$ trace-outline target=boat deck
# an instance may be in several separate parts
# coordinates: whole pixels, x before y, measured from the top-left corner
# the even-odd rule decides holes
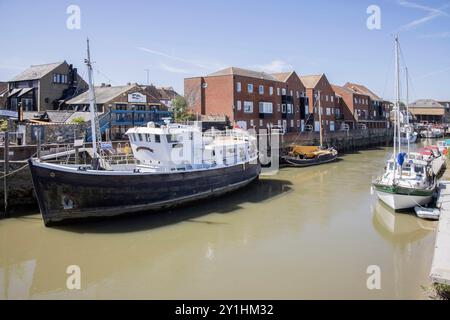
[[[433,281],[433,282],[450,285],[450,180],[439,182],[439,195],[437,205],[441,210],[440,218],[437,231],[434,255],[430,275]]]

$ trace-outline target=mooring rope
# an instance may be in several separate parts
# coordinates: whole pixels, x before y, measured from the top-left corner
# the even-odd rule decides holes
[[[0,179],[3,179],[22,170],[27,167],[28,167],[28,164],[27,164],[23,166],[18,169],[15,170],[7,174],[0,177]],[[2,173],[4,173],[3,171]]]

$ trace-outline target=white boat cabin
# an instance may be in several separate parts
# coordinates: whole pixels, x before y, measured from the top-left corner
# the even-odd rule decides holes
[[[223,131],[213,130],[203,133],[199,124],[191,125],[169,124],[158,126],[151,122],[144,127],[137,127],[129,129],[126,133],[129,138],[133,154],[140,168],[149,169],[156,171],[166,171],[206,169],[214,167],[235,165],[257,160],[256,137],[251,136],[246,130],[236,129]]]

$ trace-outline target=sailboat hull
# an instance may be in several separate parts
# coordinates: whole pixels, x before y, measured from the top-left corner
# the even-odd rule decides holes
[[[236,190],[250,183],[259,176],[261,168],[259,164],[248,163],[214,169],[163,173],[120,172],[112,171],[86,171],[49,164],[30,159],[29,165],[37,198],[42,216],[46,225],[66,220],[94,217],[106,217],[134,212],[162,209],[182,205],[196,200],[214,197]]]
[[[418,205],[424,205],[429,203],[432,199],[433,192],[431,191],[427,192],[413,193],[408,194],[404,193],[386,192],[376,188],[376,193],[379,199],[390,207],[395,210],[399,210],[412,208]]]

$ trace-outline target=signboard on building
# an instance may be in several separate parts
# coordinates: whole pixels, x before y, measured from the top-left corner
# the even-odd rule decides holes
[[[146,103],[147,101],[147,96],[141,93],[137,92],[136,93],[132,93],[128,94],[128,102],[133,103]]]

